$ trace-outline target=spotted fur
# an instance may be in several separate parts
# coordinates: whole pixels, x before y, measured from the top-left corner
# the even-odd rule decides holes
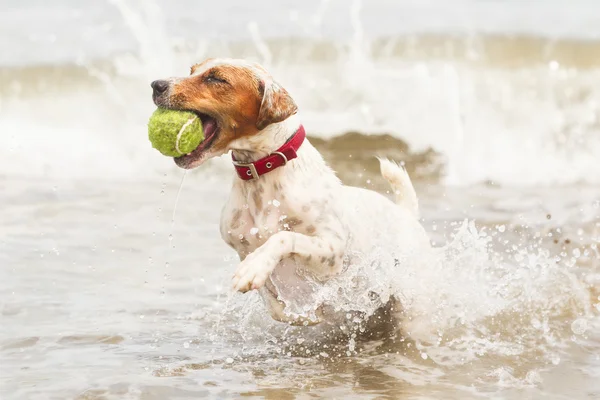
[[[242,181],[234,173],[232,190],[221,216],[221,234],[224,240],[237,251],[241,261],[233,277],[233,286],[238,292],[259,289],[272,318],[294,324],[318,323],[324,316],[319,306],[316,320],[288,313],[284,300],[313,289],[306,277],[324,281],[343,272],[346,264],[360,260],[356,255],[369,253],[383,241],[392,239],[398,243],[399,253],[409,253],[429,244],[428,238],[416,218],[413,200],[394,203],[380,194],[368,190],[344,186],[309,141],[305,141],[298,151],[298,157],[287,164],[262,176],[258,180]],[[295,104],[289,93],[260,66],[243,60],[210,59],[193,66],[189,77],[173,79],[169,90],[160,101],[172,108],[187,109],[211,115],[219,121],[221,130],[210,150],[185,168],[196,167],[209,158],[231,151],[238,161],[251,162],[270,154],[286,142],[301,125]],[[390,180],[398,199],[415,192],[408,177],[394,170],[392,164],[382,164],[384,176]],[[229,83],[220,85],[208,84],[205,78],[212,73]]]

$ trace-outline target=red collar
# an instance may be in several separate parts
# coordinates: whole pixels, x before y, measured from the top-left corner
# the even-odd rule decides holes
[[[279,167],[286,165],[287,162],[297,157],[297,152],[306,137],[305,130],[301,124],[298,129],[290,139],[282,146],[274,152],[267,156],[251,163],[245,163],[237,162],[232,152],[233,164],[240,179],[245,180],[250,180],[257,179],[261,176]]]

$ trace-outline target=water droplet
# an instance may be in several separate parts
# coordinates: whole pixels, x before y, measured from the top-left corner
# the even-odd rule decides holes
[[[183,347],[187,349],[188,348],[190,347],[190,343],[186,341],[186,342],[183,343]]]
[[[241,241],[242,240],[244,239],[244,235],[243,234],[239,234],[238,237]]]
[[[505,225],[501,225],[497,227],[497,230],[502,233],[505,232],[506,228]]]
[[[552,356],[551,361],[553,365],[557,365],[559,364],[561,360],[559,355],[556,354]]]
[[[579,248],[575,248],[574,250],[573,248],[573,255],[575,258],[579,258],[581,256],[581,252]]]
[[[571,324],[571,329],[575,334],[582,335],[586,331],[588,327],[587,324],[587,320],[583,319],[584,318],[580,318],[576,320]]]
[[[278,207],[280,206],[280,202],[278,200],[274,199],[272,202],[273,206]]]
[[[250,229],[250,234],[255,235],[259,232],[259,229],[255,227],[254,227]]]
[[[421,358],[425,360],[426,360],[428,359],[428,355],[425,353],[421,353]]]
[[[526,377],[526,381],[527,381],[532,384],[538,384],[542,382],[542,379],[538,371],[534,370],[530,370],[532,371],[527,372]]]
[[[234,362],[233,358],[230,357],[226,359],[226,363],[228,364],[232,364]]]
[[[144,319],[144,315],[142,313],[139,317],[140,319]]]

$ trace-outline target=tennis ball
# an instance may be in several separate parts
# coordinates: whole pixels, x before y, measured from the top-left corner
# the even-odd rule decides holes
[[[178,157],[191,152],[197,148],[204,138],[202,123],[199,117],[195,114],[191,112],[171,110],[159,108],[151,115],[148,124],[148,133],[149,139],[155,149],[161,152],[164,156]]]

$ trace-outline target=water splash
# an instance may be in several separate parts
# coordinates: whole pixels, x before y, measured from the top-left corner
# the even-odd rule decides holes
[[[294,315],[313,317],[317,306],[324,301],[340,315],[332,324],[308,328],[285,327],[270,320],[256,294],[233,300],[228,312],[232,320],[240,313],[242,324],[235,329],[247,340],[269,337],[269,341],[287,346],[297,338],[314,344],[313,353],[320,348],[336,335],[342,335],[342,349],[333,353],[344,357],[354,353],[357,345],[356,338],[371,328],[364,323],[393,297],[400,301],[401,307],[395,314],[397,324],[387,334],[405,339],[423,360],[431,359],[439,367],[461,366],[498,360],[514,366],[556,361],[572,333],[572,325],[580,335],[598,316],[593,307],[589,289],[573,271],[555,259],[534,240],[508,255],[496,252],[493,247],[506,241],[506,234],[477,227],[472,221],[464,221],[456,230],[451,241],[446,245],[404,260],[399,264],[385,246],[373,254],[363,257],[361,262],[349,267],[345,273],[324,283],[315,283],[312,307],[307,306],[304,297],[302,306],[296,305],[293,298],[284,299]],[[522,374],[510,375],[520,384],[531,384],[531,366]],[[490,379],[502,378],[496,371],[489,374]]]
[[[188,38],[184,41],[168,33],[165,20],[158,3],[129,0],[110,0],[138,44],[136,51],[115,53],[107,59],[96,60],[83,54],[76,66],[52,67],[52,75],[29,69],[9,71],[1,102],[0,130],[7,135],[10,145],[0,153],[7,174],[64,177],[118,176],[154,178],[173,168],[142,143],[147,118],[153,108],[148,83],[158,77],[186,74],[188,66],[210,55],[242,57],[265,62],[277,78],[295,97],[305,125],[311,134],[327,139],[352,130],[364,134],[389,133],[409,143],[411,151],[418,152],[432,148],[446,157],[447,184],[463,185],[490,180],[509,185],[600,182],[600,173],[596,161],[600,152],[597,116],[600,105],[600,91],[594,89],[598,73],[594,68],[569,64],[568,53],[563,49],[549,60],[527,58],[524,52],[513,54],[515,47],[543,49],[549,44],[520,36],[506,45],[498,38],[477,35],[462,39],[413,35],[374,39],[366,36],[361,2],[356,1],[342,14],[352,29],[342,40],[317,38],[275,39],[266,36],[264,27],[255,22],[247,24],[248,41],[210,41],[206,38]],[[313,23],[318,34],[328,7],[334,7],[325,0],[314,13]],[[502,53],[509,59],[530,60],[516,67],[503,65]],[[113,157],[122,160],[119,170],[111,164]],[[17,166],[24,161],[31,167],[27,173]],[[73,104],[83,104],[88,106],[73,113]],[[36,109],[37,119],[28,118],[31,109]],[[552,49],[561,49],[567,45],[552,43]],[[587,48],[582,48],[576,57],[588,54]],[[303,20],[296,18],[294,23],[303,27]],[[52,136],[50,143],[39,139]],[[69,167],[76,163],[82,167],[75,169]],[[501,54],[486,52],[499,49]]]
[[[177,193],[173,210],[171,222],[171,229],[173,230],[174,225],[175,223],[175,219],[177,208],[182,190],[183,188],[184,181],[187,174],[187,170],[184,170],[181,179]]]
[[[173,63],[175,59],[170,37],[167,33],[166,25],[163,12],[158,3],[154,0],[106,0],[117,8],[130,31],[136,39],[139,45],[139,63],[142,68],[132,71],[124,70],[123,73],[132,73],[138,76],[141,72],[148,81],[153,80],[158,76],[169,74],[175,71]]]

